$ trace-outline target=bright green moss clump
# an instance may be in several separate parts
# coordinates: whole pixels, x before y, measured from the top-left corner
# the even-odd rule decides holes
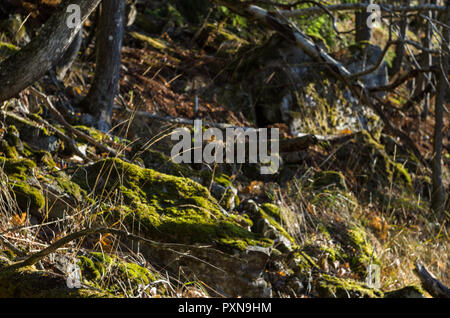
[[[108,210],[105,215],[114,222],[120,219],[131,227],[137,228],[138,224],[147,237],[173,242],[190,244],[199,243],[213,243],[224,249],[235,248],[243,250],[249,245],[256,245],[267,246],[272,243],[268,240],[264,240],[255,234],[250,232],[233,219],[226,215],[206,188],[190,179],[168,175],[127,163],[119,159],[105,159],[78,171],[72,179],[90,193],[93,189],[97,197],[106,200],[118,195],[124,204]]]
[[[37,166],[33,161],[25,159],[7,159],[3,157],[0,157],[0,167],[8,177],[11,188],[16,198],[16,200],[20,208],[25,211],[29,209],[32,211],[41,210],[45,205],[45,199],[39,189],[27,183],[27,180],[31,174],[32,170]]]
[[[21,180],[25,180],[30,173],[36,166],[36,165],[33,161],[25,159],[8,159],[0,156],[0,167],[9,177],[13,177],[15,179]]]
[[[374,249],[371,244],[367,241],[366,235],[362,230],[356,227],[351,227],[346,233],[348,243],[353,250],[351,254],[350,261],[350,265],[353,270],[363,276],[366,274],[367,267],[371,264],[379,264],[379,261],[374,253]]]
[[[123,292],[123,286],[126,286],[134,291],[138,290],[139,286],[145,286],[156,280],[156,276],[148,269],[133,263],[126,262],[112,255],[103,254],[98,252],[91,252],[88,257],[80,256],[78,264],[80,267],[82,274],[82,278],[85,282],[103,290],[106,290],[110,293],[115,294]]]
[[[316,287],[317,291],[320,297],[331,298],[378,298],[383,297],[383,292],[379,290],[370,288],[364,285],[352,280],[348,279],[342,279],[324,274],[319,278]]]

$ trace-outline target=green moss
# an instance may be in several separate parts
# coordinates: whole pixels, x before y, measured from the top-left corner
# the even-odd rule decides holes
[[[26,182],[30,175],[32,175],[32,170],[37,167],[33,161],[26,159],[7,159],[3,157],[0,157],[0,166],[7,175],[9,179],[9,183],[19,206],[23,211],[27,211],[29,209],[32,211],[41,210],[45,205],[45,198],[39,190],[39,189],[31,185]]]
[[[258,214],[256,215],[251,215],[252,220],[255,225],[254,224],[254,228],[258,226],[258,222],[262,219],[267,220],[269,223],[271,225],[282,235],[288,239],[292,244],[296,244],[294,239],[282,226],[276,219],[271,216],[271,214],[275,214],[276,216],[276,209],[273,205],[269,205],[268,208],[269,212],[267,213],[266,211],[267,205],[263,205],[258,210]]]
[[[32,161],[27,159],[8,159],[4,157],[0,157],[0,166],[7,175],[15,179],[22,180],[26,180],[31,173],[34,168],[36,168],[36,164]]]
[[[44,167],[50,170],[54,170],[57,166],[51,154],[47,151],[39,151],[41,150],[34,151],[30,149],[29,155],[34,157],[38,163],[42,163]]]
[[[320,297],[331,298],[378,298],[383,297],[383,292],[379,290],[370,288],[363,284],[357,282],[350,279],[343,279],[324,274],[320,276],[316,285],[316,289]]]
[[[0,62],[17,52],[19,49],[18,47],[10,43],[0,42]]]
[[[314,175],[313,187],[316,189],[321,189],[327,187],[334,186],[342,189],[345,190],[347,189],[344,175],[342,173],[334,171],[320,171]]]
[[[80,125],[72,127],[90,136],[98,142],[102,142],[106,140],[111,140],[110,136],[105,133],[93,128],[85,126]],[[77,139],[77,141],[85,143],[86,141],[82,139]]]
[[[49,273],[35,270],[34,267],[25,267],[18,270],[11,270],[4,267],[0,269],[0,298],[91,298],[108,297],[112,296],[104,292],[101,292],[88,289],[69,289],[64,278],[58,276],[54,276]]]
[[[88,256],[80,256],[78,264],[81,270],[83,280],[94,287],[106,290],[112,294],[123,294],[123,286],[127,286],[127,290],[133,291],[137,291],[140,286],[146,286],[151,282],[156,280],[156,276],[148,269],[137,264],[124,261],[115,256],[92,251]]]
[[[259,245],[266,246],[271,244],[253,233],[249,232],[233,219],[226,216],[222,211],[216,200],[212,198],[207,189],[190,179],[168,175],[149,169],[145,169],[135,165],[126,163],[118,159],[105,159],[78,171],[75,175],[73,180],[90,192],[94,190],[98,197],[102,196],[104,200],[115,191],[122,197],[124,204],[112,210],[106,212],[113,220],[122,219],[130,226],[140,223],[140,228],[149,237],[174,242],[191,244],[196,243],[214,243],[223,248],[228,247],[243,249],[248,245]]]
[[[78,184],[72,181],[68,175],[67,175],[62,171],[58,171],[51,175],[46,176],[49,180],[53,180],[62,190],[62,192],[66,193],[72,196],[78,200],[80,201],[81,200],[87,196],[87,195],[86,191],[81,188]]]
[[[9,145],[9,143],[5,140],[1,140],[0,145],[0,153],[3,153],[6,158],[17,159],[19,156],[19,154],[16,148],[16,147]]]
[[[346,238],[348,243],[353,250],[349,252],[349,259],[352,270],[364,277],[366,273],[367,267],[371,264],[380,264],[374,252],[374,248],[372,246],[368,241],[365,232],[361,229],[356,227],[352,227],[346,231]]]
[[[45,204],[45,198],[40,191],[36,188],[24,182],[17,181],[19,182],[14,182],[11,186],[16,198],[16,200],[19,206],[23,211],[27,211],[29,209],[32,211],[40,210],[44,208]]]
[[[391,159],[389,155],[385,152],[385,147],[372,137],[368,131],[362,131],[357,138],[361,139],[362,144],[366,144],[371,150],[366,149],[365,151],[368,151],[377,157],[379,164],[377,164],[378,172],[380,172],[384,175],[388,177],[388,181],[403,180],[407,186],[412,187],[411,178],[406,168],[405,168],[400,164]]]
[[[271,217],[276,221],[279,222],[281,221],[281,208],[278,206],[274,204],[269,203],[265,203],[261,205],[261,208]]]
[[[139,152],[135,155],[143,160],[145,167],[148,168],[153,169],[162,173],[168,174],[181,177],[199,177],[198,172],[195,171],[187,165],[178,164],[173,162],[172,158],[166,155],[161,152],[149,149],[143,152]]]

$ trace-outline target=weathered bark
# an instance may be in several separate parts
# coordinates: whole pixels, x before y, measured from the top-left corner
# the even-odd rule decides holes
[[[426,28],[425,32],[426,34],[423,45],[427,48],[431,47],[432,32],[432,28],[430,22],[426,20]],[[422,109],[421,118],[422,120],[426,120],[429,111],[430,105],[430,99],[431,95],[429,92],[424,98],[423,111]],[[428,74],[423,74],[420,78],[419,85],[417,85],[417,89],[422,89],[423,87],[431,85],[431,81],[432,73]],[[423,56],[422,67],[426,68],[432,65],[432,56],[429,52],[424,52]],[[430,20],[433,16],[433,12],[427,12],[426,14]],[[433,4],[434,0],[427,0],[429,4]]]
[[[445,194],[442,182],[442,167],[443,133],[444,125],[443,121],[444,111],[444,106],[446,93],[449,89],[447,79],[448,76],[449,50],[448,44],[442,44],[442,53],[440,58],[441,62],[441,70],[438,74],[438,84],[435,102],[435,122],[433,144],[432,178],[432,186],[433,186],[431,202],[431,207],[433,211],[440,213],[444,211],[445,199]],[[450,25],[450,1],[448,0],[447,3],[447,10],[442,21],[443,25]],[[450,32],[447,27],[443,27],[442,32],[444,40],[449,44],[450,38]]]
[[[80,30],[77,34],[75,38],[65,52],[63,56],[59,61],[56,66],[56,71],[58,79],[62,81],[78,55],[82,42],[83,37],[82,36],[82,31]]]
[[[0,102],[16,96],[16,95],[42,77],[57,64],[80,30],[82,25],[101,0],[66,0],[55,13],[40,30],[39,35],[35,38],[26,46],[18,52],[4,61],[0,65]],[[71,15],[71,12],[67,12],[67,8],[71,4],[79,5],[81,12],[81,23],[73,28],[69,28],[66,22]]]
[[[94,80],[91,89],[82,104],[93,115],[98,119],[98,129],[105,131],[110,129],[114,99],[118,89],[118,84],[120,75],[121,53],[124,28],[125,6],[125,0],[109,0],[102,2],[99,22],[96,46],[97,53],[96,60],[96,68]]]
[[[401,69],[401,68],[405,53],[405,43],[401,42],[396,45],[395,56],[390,74],[391,76],[397,74]],[[400,24],[400,31],[399,38],[402,39],[406,39],[406,35],[408,26],[408,20],[406,14],[404,14],[401,19]],[[403,4],[408,7],[410,3],[410,0],[403,0]]]
[[[450,289],[443,284],[430,273],[427,270],[423,265],[418,262],[416,262],[414,271],[419,277],[423,287],[426,291],[436,298],[450,298]]]

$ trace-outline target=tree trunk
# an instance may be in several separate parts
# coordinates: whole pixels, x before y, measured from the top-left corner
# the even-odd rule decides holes
[[[108,131],[111,126],[111,121],[114,99],[118,89],[118,85],[120,74],[121,56],[122,42],[124,30],[125,4],[125,0],[108,0],[101,3],[96,48],[96,68],[94,80],[91,89],[82,104],[88,111],[98,119],[98,128],[104,131]]]
[[[426,35],[424,41],[424,48],[431,48],[432,28],[430,22],[426,20],[426,31],[425,29]],[[427,93],[424,99],[424,103],[423,108],[421,115],[421,120],[425,121],[428,115],[429,110],[430,106],[430,93]],[[431,85],[431,81],[432,73],[425,73],[420,76],[421,82],[420,88],[418,85],[418,89],[424,89],[427,85]],[[432,57],[431,53],[424,52],[424,59],[422,63],[422,68],[429,68],[432,63]],[[433,17],[433,13],[430,11],[425,14],[431,19]],[[428,0],[427,3],[432,4],[436,2],[435,0]]]
[[[357,42],[366,41],[370,41],[371,37],[371,28],[368,27],[367,21],[370,15],[371,14],[366,11],[368,10],[360,10],[362,11],[357,11],[355,15],[356,23],[356,34],[355,41]],[[372,0],[363,0],[360,2],[365,3],[372,3]]]
[[[445,194],[442,182],[442,168],[441,164],[443,144],[443,131],[444,127],[443,123],[444,109],[444,105],[448,88],[447,78],[448,78],[449,49],[448,44],[442,44],[441,63],[441,70],[438,74],[438,84],[435,102],[435,123],[433,143],[432,179],[432,184],[433,188],[431,202],[431,207],[433,211],[440,213],[444,211],[445,199]],[[450,0],[446,0],[447,10],[443,17],[442,21],[443,25],[450,25]],[[443,39],[449,44],[450,39],[450,30],[446,27],[442,28]]]
[[[35,38],[26,46],[18,52],[4,61],[0,65],[0,102],[14,97],[23,90],[41,78],[57,64],[80,30],[82,25],[101,0],[66,0],[41,29],[38,36]],[[72,28],[68,27],[66,22],[71,17],[72,13],[67,11],[69,4],[76,4],[81,8],[80,24]]]
[[[396,45],[396,47],[395,56],[390,74],[392,76],[398,73],[401,69],[402,64],[404,57],[405,51],[405,47],[403,43],[400,43]],[[400,31],[399,38],[402,39],[406,39],[406,35],[408,26],[408,22],[407,15],[406,12],[402,17],[400,23]],[[410,2],[410,0],[403,0],[401,5],[408,6],[409,6]]]

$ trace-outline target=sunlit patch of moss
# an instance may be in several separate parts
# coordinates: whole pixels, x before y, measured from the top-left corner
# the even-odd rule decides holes
[[[261,208],[271,217],[276,221],[279,222],[281,222],[281,208],[278,206],[274,204],[270,203],[263,203],[262,205],[261,203]]]
[[[365,233],[362,229],[355,227],[350,227],[346,233],[346,237],[351,248],[353,249],[350,253],[350,265],[353,271],[360,274],[363,278],[365,276],[367,269],[370,264],[380,264],[372,246],[368,241]]]
[[[112,294],[121,294],[124,292],[123,288],[130,289],[131,292],[136,291],[152,282],[156,280],[157,276],[148,269],[137,264],[124,261],[116,256],[97,252],[92,252],[87,256],[79,256],[78,266],[80,267],[83,281],[93,286],[102,290],[106,290]]]
[[[30,185],[25,182],[17,181],[12,183],[11,187],[15,195],[15,198],[20,208],[25,211],[29,209],[35,211],[43,209],[45,205],[45,198],[40,191],[36,188]]]
[[[350,279],[343,279],[324,274],[321,275],[316,284],[316,289],[320,297],[331,298],[380,298],[384,296],[383,292],[379,290],[375,289],[369,287],[364,284],[359,283]]]
[[[7,158],[15,159],[19,158],[19,154],[15,146],[11,146],[6,140],[1,140],[0,143],[0,153],[4,153],[2,154]]]
[[[107,134],[96,129],[89,127],[80,125],[72,127],[90,136],[98,142],[102,142],[108,140],[108,141],[111,140],[111,137]],[[77,139],[77,141],[85,143],[85,140],[81,139]]]
[[[260,214],[253,221],[256,226],[257,226],[257,222],[258,218],[262,218],[266,220],[281,234],[285,237],[293,244],[295,244],[295,240],[283,227],[278,221],[269,214],[275,214],[276,216],[276,209],[274,209],[273,205],[268,205],[269,209],[269,213],[266,212],[267,205],[262,205],[258,212]],[[280,216],[280,222],[282,221]]]
[[[249,245],[257,245],[266,246],[271,244],[254,234],[248,231],[237,222],[225,215],[216,201],[206,188],[190,179],[168,175],[123,162],[119,159],[106,159],[87,167],[84,173],[81,168],[74,177],[74,181],[78,182],[87,191],[93,191],[97,180],[98,181],[96,193],[106,195],[117,190],[123,199],[125,209],[117,208],[109,212],[114,220],[121,219],[131,226],[137,222],[146,236],[172,242],[192,244],[197,243],[215,243],[220,247],[228,246],[243,249]]]
[[[17,270],[12,270],[4,267],[0,267],[0,297],[3,298],[94,298],[111,297],[112,295],[105,292],[82,288],[80,289],[71,289],[67,287],[66,280],[62,277],[53,275],[49,273],[41,271],[37,271],[34,267],[30,266],[28,267],[24,267]]]
[[[28,178],[32,175],[32,172],[36,165],[33,161],[26,159],[8,159],[0,156],[0,168],[5,172],[9,179],[9,184],[15,196],[17,202],[20,208],[26,212],[29,208],[33,211],[41,210],[45,205],[45,198],[42,194],[39,189],[27,183]]]
[[[24,181],[31,174],[32,169],[36,168],[36,164],[32,161],[27,159],[8,159],[4,157],[0,157],[0,168],[9,176],[15,179]]]
[[[19,49],[18,47],[10,43],[2,42],[0,42],[0,62],[17,52]]]

